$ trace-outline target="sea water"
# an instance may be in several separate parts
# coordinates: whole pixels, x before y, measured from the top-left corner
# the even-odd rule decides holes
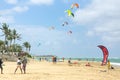
[[[73,60],[78,60],[87,61],[91,61],[102,62],[103,58],[70,58]],[[120,58],[108,58],[108,59],[111,63],[113,65],[120,66]]]
[[[71,58],[71,60],[75,60],[86,61],[91,61],[102,62],[103,58]],[[110,59],[111,64],[114,65],[120,66],[120,58],[108,58],[109,61]],[[51,58],[47,58],[47,59],[50,63],[52,60]],[[34,58],[37,60],[39,60],[39,57]],[[63,59],[58,57],[57,59],[61,60]],[[70,58],[65,58],[65,60],[68,60]]]

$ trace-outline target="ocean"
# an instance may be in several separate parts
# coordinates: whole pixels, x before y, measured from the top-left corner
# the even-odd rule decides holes
[[[102,58],[72,58],[72,60],[85,60],[92,61],[95,60],[93,61],[101,62],[102,60]],[[111,61],[110,62],[116,63],[120,63],[120,58],[109,58],[107,59]]]
[[[71,58],[71,60],[85,61],[92,61],[101,62],[101,64],[103,59],[101,58]],[[120,58],[108,58],[108,59],[111,63],[111,65],[118,66],[120,67]],[[48,61],[51,62],[52,60],[52,58],[50,57],[46,57],[48,58],[43,58],[43,59]],[[57,61],[62,61],[62,58],[58,58],[57,56]],[[33,59],[40,60],[40,57],[36,56],[38,57],[36,57]],[[65,60],[69,60],[69,58],[64,58]]]
[[[71,60],[75,60],[88,61],[86,60],[91,61],[102,62],[102,58],[71,58]],[[109,61],[110,59],[111,64],[118,65],[120,65],[120,58],[108,58]],[[34,59],[38,60],[41,58],[37,57]],[[48,61],[51,61],[51,58],[47,58]],[[68,60],[70,58],[65,58],[65,60]],[[60,60],[62,60],[62,58],[57,58]]]
[[[71,60],[77,60],[88,61],[86,60],[91,61],[102,62],[103,58],[71,58]],[[108,59],[111,63],[111,64],[116,66],[120,66],[120,58],[108,58]],[[68,57],[67,59],[69,59]]]

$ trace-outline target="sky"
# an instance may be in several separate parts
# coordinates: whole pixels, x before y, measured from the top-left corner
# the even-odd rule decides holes
[[[21,41],[16,41],[20,44],[21,44],[26,41],[28,41],[31,45],[31,49],[30,54],[39,55],[55,55],[59,57],[90,57],[94,58],[98,57],[102,57],[103,55],[102,51],[96,46],[100,45],[104,45],[108,49],[109,53],[109,57],[120,57],[120,4],[120,0],[1,0],[0,3],[1,7],[0,8],[0,24],[4,23],[4,22],[8,24],[10,29],[16,29],[19,34],[21,34]],[[74,17],[70,16],[68,16],[67,12],[64,12],[68,9],[70,9],[74,13]],[[72,10],[70,6],[75,3],[79,3],[79,8],[74,7]],[[68,23],[68,25],[62,26],[62,25],[66,20]],[[1,40],[4,37],[0,37]],[[2,34],[1,30],[0,34]],[[69,32],[72,31],[72,33]]]

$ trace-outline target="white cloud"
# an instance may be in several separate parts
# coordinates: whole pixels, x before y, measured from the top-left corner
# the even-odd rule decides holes
[[[93,36],[94,35],[93,31],[88,31],[87,34],[87,36]]]
[[[40,4],[45,5],[49,5],[53,3],[55,1],[53,0],[28,0],[24,1],[20,0],[22,1],[18,0],[5,0],[6,3],[11,4],[15,4],[13,7],[4,9],[2,10],[0,10],[0,16],[2,16],[0,19],[1,19],[0,23],[1,22],[13,23],[15,21],[14,18],[14,14],[18,13],[22,13],[28,11],[30,7],[32,4],[37,5],[42,5]],[[7,17],[4,17],[5,16]]]
[[[19,7],[21,6],[17,6],[15,7],[11,10],[18,12],[24,12],[28,10],[29,8],[27,6]]]
[[[1,16],[11,14],[12,13],[11,9],[6,9],[4,10],[0,10],[0,14]]]
[[[14,23],[15,21],[13,16],[1,16],[0,19],[0,23]]]
[[[18,2],[18,0],[5,0],[5,2],[7,2],[9,4],[17,4]]]
[[[10,9],[1,10],[0,13],[1,18],[0,16],[0,22],[13,23],[15,22],[15,19],[13,15],[17,13],[21,13],[27,11],[29,8],[26,6],[20,7],[22,6],[16,6]]]
[[[42,5],[49,5],[53,4],[54,0],[30,0],[30,4],[40,5],[44,4]]]
[[[92,3],[83,8],[76,11],[75,14],[75,18],[73,18],[73,21],[78,24],[80,25],[84,25],[88,27],[89,30],[88,30],[87,35],[91,36],[96,35],[100,37],[101,37],[101,38],[103,41],[112,43],[113,40],[114,44],[116,42],[120,42],[120,36],[118,36],[120,32],[120,23],[119,25],[120,19],[120,7],[119,3],[120,5],[120,0],[93,0],[90,2]]]
[[[15,6],[15,7],[8,9],[1,10],[0,13],[2,16],[7,15],[11,15],[17,13],[24,12],[28,10],[29,8],[26,6],[21,7],[23,6]]]
[[[54,53],[58,52],[56,53],[63,51],[69,51],[68,45],[69,46],[73,45],[71,46],[77,45],[77,41],[78,42],[76,38],[72,37],[72,35],[70,36],[64,31],[60,31],[56,29],[52,30],[49,30],[49,27],[42,26],[30,25],[10,25],[10,28],[13,29],[15,28],[16,29],[18,33],[20,33],[22,38],[20,43],[23,42],[27,41],[30,42],[30,43],[32,47],[31,52],[37,52],[35,53],[44,52],[49,52],[47,53],[51,52]],[[38,46],[39,42],[42,45]]]

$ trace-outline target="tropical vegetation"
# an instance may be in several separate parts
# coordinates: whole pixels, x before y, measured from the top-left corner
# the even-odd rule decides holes
[[[21,34],[20,34],[15,30],[17,29],[10,29],[8,24],[6,23],[2,23],[0,27],[0,31],[2,31],[2,34],[0,34],[0,53],[3,54],[7,54],[12,55],[18,53],[20,53],[22,51],[26,53],[28,53],[26,54],[30,56],[30,52],[31,46],[29,42],[27,41],[23,42],[23,44],[16,43],[20,41],[21,41],[22,37],[21,39]],[[3,36],[3,40],[1,39]]]

